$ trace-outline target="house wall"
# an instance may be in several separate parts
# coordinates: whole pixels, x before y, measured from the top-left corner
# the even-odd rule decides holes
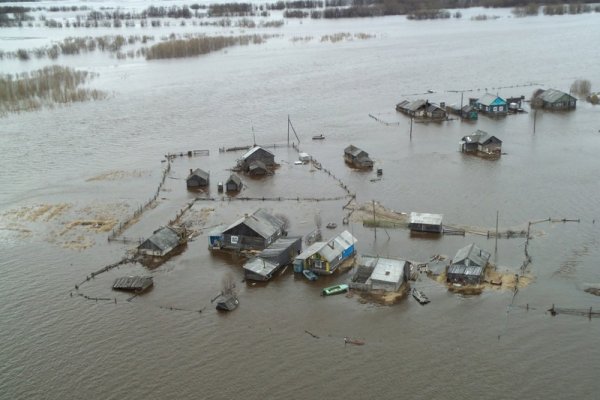
[[[238,185],[234,182],[227,182],[226,185],[226,191],[239,191]]]
[[[417,223],[412,223],[408,225],[412,231],[430,232],[435,233],[441,233],[442,231],[442,225],[433,225]]]
[[[268,245],[266,240],[259,235],[255,236],[250,236],[230,234],[223,234],[223,238],[222,247],[232,249],[257,249],[262,250]]]
[[[265,165],[269,166],[273,166],[275,162],[274,161],[274,155],[270,154],[267,152],[261,149],[262,150],[258,150],[245,159],[245,163],[248,165],[255,161],[260,161],[264,163]]]

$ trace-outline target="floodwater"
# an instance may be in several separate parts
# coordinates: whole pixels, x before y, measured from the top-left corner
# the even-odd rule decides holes
[[[460,89],[466,98],[490,91],[508,97],[531,94],[538,87],[567,90],[576,78],[590,79],[593,89],[600,85],[599,14],[511,19],[509,10],[466,9],[461,20],[411,22],[402,17],[331,21],[288,21],[267,44],[233,48],[198,58],[149,62],[141,59],[118,60],[103,53],[60,58],[57,63],[100,73],[89,85],[111,93],[106,100],[2,117],[0,135],[2,166],[0,181],[0,399],[82,398],[211,399],[315,398],[510,399],[519,397],[572,399],[597,398],[600,355],[597,344],[599,320],[544,312],[552,305],[573,308],[600,307],[600,299],[583,291],[586,285],[600,283],[598,155],[600,151],[600,109],[582,101],[570,113],[538,113],[534,133],[532,112],[494,120],[483,116],[475,123],[414,124],[411,139],[409,121],[393,109],[396,103],[419,92],[433,102],[460,103]],[[227,178],[240,153],[219,153],[219,148],[253,143],[286,144],[288,114],[300,138],[300,146],[355,192],[360,203],[374,200],[393,210],[444,213],[444,222],[494,229],[498,210],[500,229],[527,227],[527,221],[554,218],[580,219],[579,223],[542,223],[534,225],[529,250],[533,283],[516,293],[494,289],[477,296],[457,296],[425,276],[415,283],[432,301],[423,307],[410,298],[392,307],[363,304],[356,298],[318,296],[321,287],[348,279],[344,274],[310,283],[288,271],[264,286],[242,283],[241,259],[209,255],[206,234],[212,227],[263,207],[289,218],[291,235],[305,235],[314,229],[315,213],[341,227],[344,201],[198,201],[185,218],[200,235],[184,251],[153,271],[138,265],[124,265],[76,287],[91,273],[122,258],[133,245],[109,243],[98,225],[78,225],[73,222],[124,220],[153,196],[161,177],[166,152],[209,149],[210,156],[176,159],[157,202],[124,236],[131,238],[146,237],[195,197],[185,190],[183,181],[190,167],[211,170],[210,196],[217,197],[216,183]],[[351,223],[359,252],[426,261],[434,254],[451,255],[471,241],[494,253],[494,241],[481,236],[414,238],[405,230],[373,230]],[[291,147],[273,149],[281,166],[274,176],[258,181],[245,179],[244,197],[337,197],[345,194],[336,181],[324,173],[293,164],[298,155]],[[480,128],[502,139],[504,155],[497,162],[468,157],[458,152],[459,138]],[[380,181],[370,182],[375,173],[350,170],[342,161],[343,148],[351,143],[368,151],[384,174]],[[109,288],[116,277],[140,274],[153,275],[156,286],[147,294],[132,299]],[[219,314],[210,302],[228,274],[235,278],[242,305],[232,314]],[[501,239],[495,257],[500,269],[517,272],[524,258],[524,239]],[[31,46],[21,37],[48,37],[43,28],[1,29],[0,46],[7,49]],[[321,43],[320,36],[339,32],[375,34],[374,39]],[[47,62],[2,60],[2,72],[22,72]],[[365,346],[344,346],[344,335],[366,340]],[[483,13],[501,18],[477,22],[469,16]],[[69,31],[63,35],[94,34],[95,30]],[[118,300],[88,301],[77,294]],[[292,37],[314,36],[312,40],[291,42]],[[310,137],[321,132],[327,139],[313,142]],[[377,123],[369,114],[393,124]]]

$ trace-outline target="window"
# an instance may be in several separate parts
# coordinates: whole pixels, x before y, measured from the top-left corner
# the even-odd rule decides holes
[[[493,109],[494,112],[497,112],[498,111],[498,107],[494,106]]]

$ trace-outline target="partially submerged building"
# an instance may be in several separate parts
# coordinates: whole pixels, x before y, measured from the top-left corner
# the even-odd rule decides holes
[[[297,255],[301,252],[302,246],[302,237],[287,237],[285,238],[280,238],[263,250],[258,256],[251,259],[243,265],[246,280],[251,280],[266,281],[272,278],[273,274],[282,267],[291,263]]]
[[[480,112],[493,116],[500,116],[507,115],[508,109],[507,101],[501,97],[488,93],[477,99],[470,99],[470,104],[476,108]]]
[[[243,185],[241,180],[239,176],[235,174],[231,174],[225,184],[225,191],[228,192],[237,192],[241,191]]]
[[[155,231],[151,237],[147,239],[138,246],[137,250],[139,254],[154,256],[164,256],[181,244],[185,242],[185,232],[181,231],[169,226],[165,226]]]
[[[125,277],[117,278],[114,282],[112,286],[113,290],[130,291],[134,292],[139,293],[143,292],[152,286],[153,286],[153,278],[151,277],[129,276]]]
[[[463,137],[459,143],[460,151],[467,153],[480,153],[497,155],[501,155],[502,141],[494,136],[490,135],[486,132],[478,129],[475,133]]]
[[[447,282],[451,283],[466,284],[480,284],[484,277],[486,268],[491,254],[483,250],[473,243],[458,250],[447,270]]]
[[[555,89],[550,89],[544,90],[540,89],[535,92],[531,102],[532,107],[536,108],[541,108],[549,110],[571,110],[576,108],[577,99],[569,94]]]
[[[248,171],[253,163],[259,162],[267,168],[271,168],[275,166],[275,158],[274,154],[263,148],[259,146],[255,146],[246,152],[239,161],[238,164],[242,170],[248,172]]]
[[[437,104],[431,103],[427,100],[420,99],[412,101],[404,100],[396,105],[396,110],[413,118],[435,120],[443,120],[447,119],[447,114],[444,103]]]
[[[271,172],[268,168],[265,163],[262,162],[257,160],[250,163],[246,171],[249,175],[256,176],[262,176],[270,174]]]
[[[468,104],[463,106],[451,105],[446,107],[447,112],[458,115],[460,118],[473,121],[478,119],[478,110],[472,105]]]
[[[410,230],[416,232],[442,233],[443,229],[442,220],[444,215],[440,214],[410,212],[409,226]]]
[[[344,149],[344,160],[349,164],[356,168],[361,168],[361,169],[373,167],[373,161],[369,157],[368,153],[361,149],[353,145],[350,145]]]
[[[225,249],[242,250],[251,249],[260,250],[264,249],[280,237],[285,235],[285,222],[269,213],[263,209],[258,209],[253,214],[244,216],[223,230],[220,242],[220,246]]]
[[[208,186],[209,182],[209,173],[199,168],[194,170],[190,169],[190,173],[186,180],[187,188],[192,189],[204,187]]]
[[[307,269],[319,274],[332,274],[339,266],[343,262],[351,257],[355,254],[355,244],[357,241],[347,230],[325,242],[318,242],[314,243],[308,248],[297,256],[294,261],[294,271],[301,271]]]

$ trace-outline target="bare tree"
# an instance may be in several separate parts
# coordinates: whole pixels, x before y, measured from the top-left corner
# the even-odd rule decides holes
[[[234,276],[230,271],[223,276],[222,281],[222,293],[224,294],[228,294],[233,293],[235,286],[235,280]]]
[[[576,79],[571,86],[571,92],[583,97],[584,97],[588,96],[591,92],[591,83],[589,80],[585,79]]]

